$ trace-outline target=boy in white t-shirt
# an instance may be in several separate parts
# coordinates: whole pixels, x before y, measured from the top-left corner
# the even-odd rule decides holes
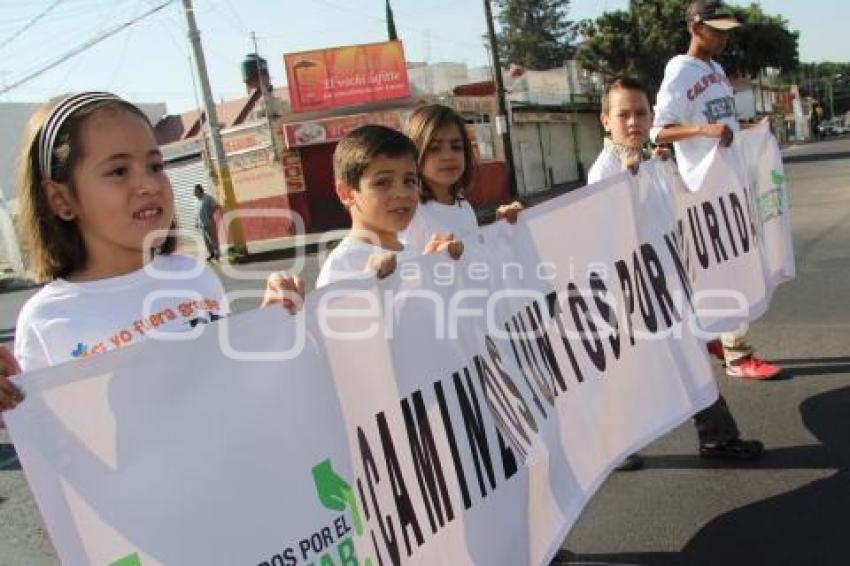
[[[665,67],[665,75],[657,96],[654,123],[649,135],[652,141],[659,144],[674,143],[677,165],[685,179],[718,142],[725,148],[732,143],[735,132],[741,129],[736,112],[733,88],[721,66],[711,58],[720,53],[726,46],[729,31],[741,26],[730,10],[720,0],[695,0],[689,5],[686,15],[691,40],[687,54],[674,56]],[[716,356],[724,359],[727,375],[749,379],[763,380],[774,378],[782,373],[782,369],[755,356],[752,346],[746,342],[746,325],[736,332],[723,334],[720,341],[709,344],[709,350]]]
[[[324,262],[315,286],[320,288],[339,280],[354,277],[386,277],[396,270],[396,255],[406,251],[398,236],[409,224],[417,208],[419,185],[417,166],[417,149],[408,137],[393,129],[376,125],[367,125],[356,129],[347,135],[338,143],[333,160],[337,195],[352,217],[351,231],[330,254]],[[425,253],[446,249],[453,257],[459,256],[463,248],[460,242],[436,236],[427,245]]]
[[[642,83],[632,77],[620,77],[609,83],[602,98],[602,111],[600,118],[606,133],[603,149],[590,169],[587,180],[592,183],[620,173],[627,169],[636,172],[641,162],[650,156],[644,148],[652,121],[649,92]],[[763,444],[757,440],[742,440],[734,418],[721,394],[714,404],[694,415],[694,423],[698,432],[700,456],[708,458],[753,459],[763,454]],[[623,471],[638,469],[643,465],[639,455],[632,454],[617,469]],[[656,148],[654,155],[665,160],[668,156],[666,149]]]
[[[636,172],[641,161],[652,156],[666,159],[670,156],[666,148],[658,147],[651,154],[644,148],[652,118],[648,90],[636,79],[629,77],[619,77],[609,83],[602,98],[602,105],[600,117],[606,136],[603,141],[603,148],[588,172],[588,183],[593,183],[622,172],[628,169]]]

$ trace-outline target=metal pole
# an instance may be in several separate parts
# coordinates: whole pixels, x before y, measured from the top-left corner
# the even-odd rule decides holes
[[[225,212],[237,211],[237,204],[225,152],[220,133],[220,127],[206,69],[205,59],[200,38],[200,33],[197,27],[191,0],[182,0],[188,24],[188,34],[192,47],[198,74],[198,79],[201,87],[206,118],[213,149],[216,172]],[[236,254],[239,255],[247,253],[241,222],[235,214],[230,221],[229,232],[232,245]]]
[[[507,117],[505,95],[499,55],[491,8],[490,0],[484,0],[484,7],[494,71],[494,79],[496,91],[498,114],[496,118],[496,130],[501,136],[504,148],[509,187],[510,198],[517,198],[517,191],[513,153],[509,121]]]
[[[829,101],[830,105],[830,118],[835,118],[834,103],[833,78],[828,78],[827,80]]]
[[[268,124],[271,147],[275,162],[279,161],[278,149],[275,137],[275,133],[274,126],[270,111],[270,95],[268,91],[267,86],[264,80],[257,45],[256,34],[252,32],[252,39],[255,51],[255,58],[258,76],[260,90],[263,100],[267,124]]]

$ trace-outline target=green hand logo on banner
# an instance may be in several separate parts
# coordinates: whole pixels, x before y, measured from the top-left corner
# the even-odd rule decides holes
[[[323,506],[334,511],[345,511],[346,507],[350,508],[356,534],[360,537],[363,533],[363,527],[353,489],[350,484],[333,470],[331,460],[327,459],[313,467],[312,472],[316,487],[318,496]]]
[[[358,537],[363,535],[364,530],[353,488],[348,482],[334,471],[330,459],[326,459],[313,467],[312,473],[316,487],[318,497],[323,506],[334,511],[342,512],[349,508],[355,532]],[[364,566],[373,566],[373,560],[367,557],[363,562]]]
[[[772,181],[774,185],[781,186],[785,184],[786,178],[780,171],[776,170],[771,170]]]
[[[110,566],[142,566],[142,564],[137,553],[133,553],[113,562]]]

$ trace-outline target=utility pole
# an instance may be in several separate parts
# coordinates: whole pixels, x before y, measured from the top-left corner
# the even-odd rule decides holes
[[[830,108],[830,118],[835,118],[834,101],[833,80],[831,77],[826,79],[827,89],[828,87],[828,93]]]
[[[279,161],[278,149],[275,137],[275,133],[273,121],[271,114],[270,95],[264,78],[257,45],[256,34],[252,31],[252,39],[255,51],[254,51],[257,70],[259,87],[263,100],[267,124],[269,130],[270,142],[275,162]]]
[[[509,121],[506,110],[505,94],[501,66],[493,20],[490,0],[484,0],[484,7],[493,64],[498,113],[496,117],[496,130],[501,136],[504,148],[510,195],[512,199],[516,199],[518,195],[515,175],[515,171]]]
[[[197,27],[191,0],[182,0],[188,24],[188,34],[192,47],[202,94],[207,124],[213,148],[216,176],[219,182],[219,189],[222,193],[225,212],[235,212],[237,208],[237,203],[222,141],[214,102],[206,69],[205,59],[200,38],[200,33]],[[237,256],[246,253],[247,249],[240,219],[236,215],[230,220],[229,231],[231,243]]]

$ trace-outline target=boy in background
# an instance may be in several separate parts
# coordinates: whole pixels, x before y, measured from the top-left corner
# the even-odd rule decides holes
[[[667,64],[663,81],[657,97],[654,123],[650,133],[651,140],[658,144],[674,143],[678,166],[684,179],[718,143],[725,148],[731,145],[735,133],[742,128],[737,119],[733,88],[720,64],[712,59],[726,47],[729,32],[741,25],[728,7],[718,0],[695,0],[687,7],[686,18],[691,39],[687,53],[673,57]],[[782,369],[757,357],[752,346],[746,340],[747,324],[735,332],[722,334],[720,340],[709,343],[709,352],[725,361],[726,375],[763,381],[782,374]]]
[[[637,80],[629,77],[622,77],[610,82],[603,95],[601,121],[607,134],[604,142],[604,146],[589,172],[587,181],[594,182],[629,169],[636,172],[642,160],[650,156],[644,149],[652,122],[649,91]],[[696,414],[693,419],[699,436],[699,455],[706,458],[735,459],[743,460],[759,458],[765,449],[759,440],[742,440],[735,421],[722,395],[714,404]],[[643,466],[640,456],[635,454],[628,457],[617,469],[623,471],[634,470]],[[655,149],[654,155],[667,159],[667,151]]]

